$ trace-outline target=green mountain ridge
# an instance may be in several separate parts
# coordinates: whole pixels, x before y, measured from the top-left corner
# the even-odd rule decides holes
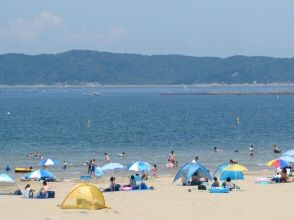
[[[57,54],[51,54],[29,55],[12,53],[0,55],[0,85],[33,85],[44,84],[48,85],[61,84],[66,84],[77,85],[89,83],[98,83],[102,85],[161,85],[190,84],[223,83],[227,84],[242,83],[272,83],[276,82],[285,83],[294,83],[294,58],[277,58],[258,56],[251,57],[238,55],[226,58],[208,57],[196,57],[180,55],[148,55],[128,54],[104,52],[81,50],[74,50]]]

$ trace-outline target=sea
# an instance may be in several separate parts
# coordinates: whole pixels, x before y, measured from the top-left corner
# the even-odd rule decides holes
[[[46,158],[51,158],[60,161],[59,165],[50,168],[59,178],[76,178],[87,173],[87,167],[83,165],[86,161],[95,158],[99,166],[105,165],[104,152],[108,153],[112,162],[118,162],[126,166],[132,162],[141,160],[158,165],[161,174],[175,173],[175,169],[168,169],[166,165],[170,151],[174,150],[180,165],[199,157],[199,161],[212,171],[218,165],[233,159],[253,170],[271,169],[263,165],[268,161],[281,156],[273,153],[273,145],[277,144],[283,152],[294,148],[294,95],[288,94],[246,94],[240,95],[222,94],[228,92],[253,92],[294,91],[294,86],[191,86],[123,87],[110,87],[87,88],[79,87],[23,87],[0,88],[0,162],[1,172],[5,172],[4,168],[8,165],[13,169],[17,167],[40,167],[40,161],[26,156],[31,153],[39,152]],[[255,156],[249,156],[249,146],[254,145]],[[127,171],[114,171],[116,175],[126,175]],[[63,160],[67,162],[68,166],[66,170],[62,169]],[[12,169],[9,174],[19,178],[21,174],[14,174]],[[127,153],[124,158],[117,156],[123,152]],[[219,95],[206,95],[211,92],[217,92]],[[215,153],[213,147],[223,150]]]

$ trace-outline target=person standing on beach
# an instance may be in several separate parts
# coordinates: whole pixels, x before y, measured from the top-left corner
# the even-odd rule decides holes
[[[154,177],[158,178],[158,168],[156,164],[154,164],[151,170],[152,172],[152,177]]]
[[[92,173],[94,177],[96,177],[95,173],[96,161],[95,159],[92,160],[91,171],[91,175],[90,175],[92,178]]]
[[[173,164],[175,168],[177,165],[176,155],[174,151],[172,150],[170,154],[170,160]]]
[[[92,176],[91,175],[91,172],[92,168],[91,170],[92,166],[92,160],[90,160],[88,164],[88,175]]]
[[[197,163],[199,159],[197,155],[193,161],[192,159],[192,163]]]
[[[63,163],[63,169],[65,170],[67,167],[67,162],[65,160]]]

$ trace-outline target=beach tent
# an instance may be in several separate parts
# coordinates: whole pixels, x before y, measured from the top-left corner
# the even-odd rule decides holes
[[[218,176],[218,172],[220,172],[220,177],[225,167],[227,167],[227,166],[231,164],[229,163],[224,163],[220,165],[219,165],[215,170],[213,174],[214,177]]]
[[[245,179],[244,178],[243,172],[245,171],[248,171],[247,167],[244,166],[239,164],[231,164],[225,167],[224,168],[222,174],[223,175],[224,173],[233,180]],[[226,179],[222,179],[222,177],[221,176],[221,179],[224,180]]]
[[[3,195],[14,194],[15,192],[15,191],[19,190],[19,189],[16,183],[15,182],[9,175],[5,174],[0,174],[0,194]]]
[[[186,180],[190,179],[196,171],[197,172],[203,175],[209,179],[210,180],[212,180],[212,178],[207,169],[202,164],[198,163],[194,163],[190,162],[185,164],[181,167],[180,168],[177,173],[175,177],[173,182],[177,181],[178,179],[182,177],[183,178]]]
[[[46,180],[55,180],[56,178],[54,174],[47,170],[43,170],[39,169],[37,170],[32,172],[24,176],[23,179],[27,180],[29,179]]]
[[[80,184],[73,188],[65,198],[61,206],[62,209],[89,209],[94,210],[106,208],[105,201],[104,197],[100,190],[95,186],[90,184],[82,183],[84,184]]]
[[[244,175],[242,171],[224,171],[221,173],[220,180],[225,181],[229,176],[231,179],[232,180],[240,180],[244,179]]]
[[[233,180],[240,180],[244,179],[244,175],[243,172],[248,170],[247,168],[241,165],[235,164],[231,165],[233,164],[228,163],[224,163],[220,165],[214,170],[213,176],[218,176],[218,173],[220,173],[220,180],[225,180],[229,177]]]

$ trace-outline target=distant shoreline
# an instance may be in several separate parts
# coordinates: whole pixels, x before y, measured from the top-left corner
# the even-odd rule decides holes
[[[260,83],[254,83],[232,84],[215,83],[201,84],[177,84],[173,85],[161,84],[152,85],[152,84],[145,85],[135,84],[137,85],[124,84],[108,85],[104,85],[92,83],[88,83],[76,85],[72,84],[56,84],[48,85],[44,84],[30,85],[0,85],[0,88],[159,88],[163,87],[161,88],[175,87],[173,88],[190,87],[294,87],[294,83],[280,83],[276,82],[278,83],[266,83],[268,84]]]

